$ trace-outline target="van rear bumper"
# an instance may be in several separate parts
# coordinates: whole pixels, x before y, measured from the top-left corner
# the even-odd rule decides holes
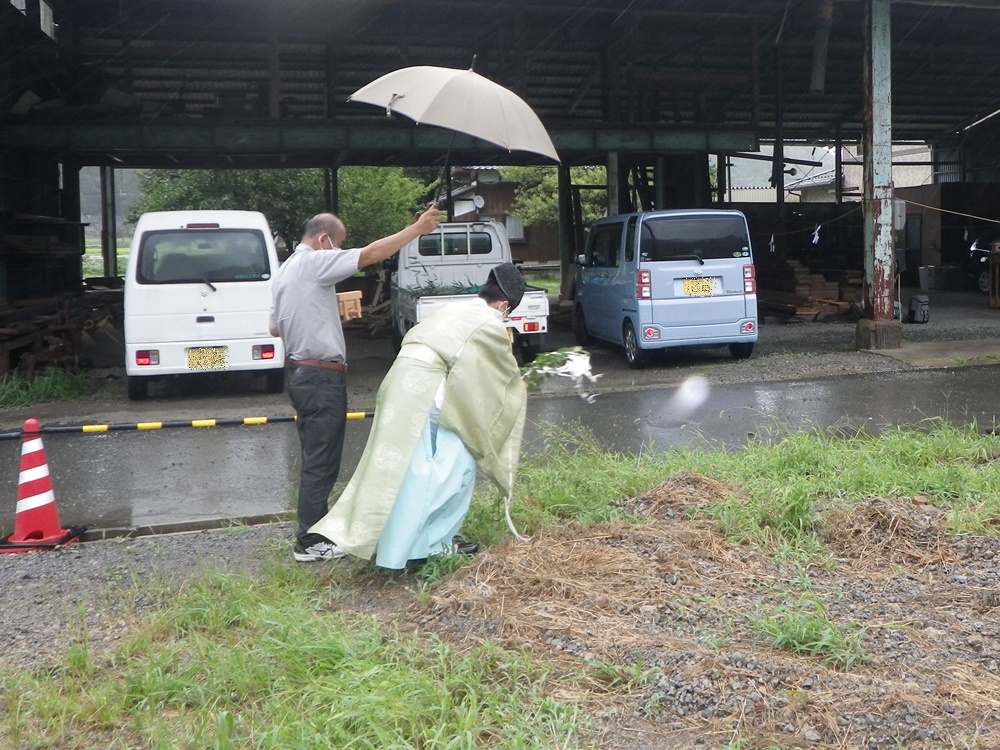
[[[653,324],[647,324],[637,331],[639,348],[651,350],[678,347],[725,345],[736,343],[755,343],[758,338],[756,318],[747,318],[732,323],[704,325],[676,326],[665,327]],[[753,330],[749,332],[740,332],[749,326]]]
[[[126,343],[126,374],[131,377],[148,377],[206,372],[238,372],[280,369],[284,367],[284,349],[280,338],[265,338],[137,344]],[[159,356],[159,365],[136,365],[136,352],[156,350]],[[275,356],[271,359],[253,359],[253,347],[273,345]],[[200,352],[189,358],[189,351],[208,349],[217,352]],[[218,354],[218,350],[224,350],[224,355]]]

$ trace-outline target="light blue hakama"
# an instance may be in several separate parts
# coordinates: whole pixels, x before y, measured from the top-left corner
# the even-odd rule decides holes
[[[376,550],[376,566],[392,569],[403,569],[408,560],[422,559],[451,551],[453,537],[458,533],[470,505],[476,478],[476,461],[457,435],[428,418],[412,456]]]

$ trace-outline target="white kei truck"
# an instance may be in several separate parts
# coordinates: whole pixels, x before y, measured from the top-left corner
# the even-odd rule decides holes
[[[473,299],[495,265],[513,260],[505,226],[494,221],[442,223],[437,231],[410,241],[396,256],[396,266],[390,281],[393,344],[398,349],[406,332],[432,312],[448,302]],[[549,306],[545,290],[528,285],[521,302],[511,313],[506,325],[522,361],[529,362],[543,349],[547,330]]]
[[[137,224],[130,251],[124,285],[124,324],[128,398],[146,399],[149,383],[160,378],[217,371],[250,371],[264,374],[268,392],[281,392],[284,387],[284,354],[281,339],[270,335],[268,329],[273,277],[279,265],[272,234],[263,213],[222,209],[143,213]]]

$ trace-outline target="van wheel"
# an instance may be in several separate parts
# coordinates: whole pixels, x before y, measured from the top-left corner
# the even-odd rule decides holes
[[[977,276],[977,287],[982,294],[989,294],[991,290],[990,288],[991,284],[989,270],[982,270]]]
[[[626,322],[623,329],[623,342],[626,361],[629,367],[633,369],[641,369],[647,365],[649,356],[648,352],[640,348],[638,340],[633,326],[630,322]]]
[[[747,359],[752,355],[755,344],[749,341],[748,343],[733,343],[729,345],[730,352],[733,358],[738,359]]]
[[[127,395],[130,400],[145,400],[148,395],[148,379],[144,377],[127,377]]]
[[[586,326],[584,314],[582,307],[578,305],[574,308],[573,325],[574,335],[576,344],[583,346],[587,346],[591,344],[591,338]]]
[[[283,368],[279,369],[268,370],[266,373],[266,392],[271,393],[281,393],[285,387],[285,370]]]

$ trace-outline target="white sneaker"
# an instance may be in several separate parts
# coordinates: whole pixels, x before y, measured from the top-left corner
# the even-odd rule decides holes
[[[297,543],[294,550],[294,559],[298,562],[304,562],[308,563],[340,559],[346,556],[346,552],[342,549],[334,544],[327,542],[318,542],[308,547],[304,548]]]

